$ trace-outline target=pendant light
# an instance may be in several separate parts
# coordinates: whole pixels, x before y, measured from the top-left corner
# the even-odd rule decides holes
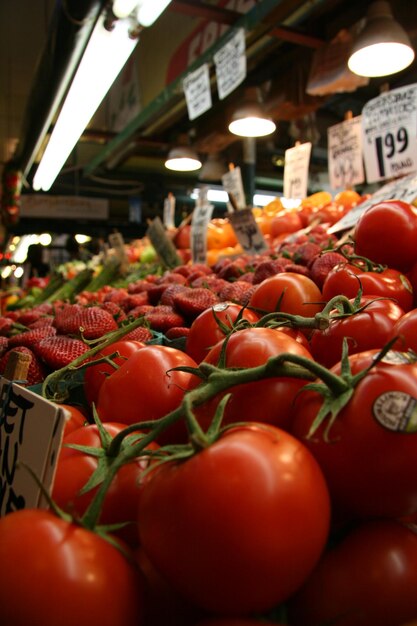
[[[232,115],[232,118],[228,128],[230,132],[236,135],[244,137],[260,137],[272,134],[275,130],[276,126],[272,119],[267,116],[258,102],[249,102],[243,104],[236,109]]]
[[[409,66],[414,59],[415,54],[408,35],[399,23],[394,20],[389,3],[384,0],[377,0],[370,5],[367,14],[365,25],[355,41],[348,62],[349,69],[354,73],[361,76],[374,77],[390,75],[398,72]]]
[[[202,167],[202,163],[194,150],[187,146],[179,146],[170,150],[165,165],[166,168],[174,171],[194,171],[199,169]]]

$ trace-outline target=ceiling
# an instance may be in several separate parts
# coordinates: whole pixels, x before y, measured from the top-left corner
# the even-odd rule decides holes
[[[331,42],[341,30],[353,28],[364,15],[369,2],[358,0],[174,0],[154,26],[142,32],[134,56],[134,69],[139,92],[140,108],[132,119],[116,130],[111,126],[112,110],[109,97],[104,102],[83,135],[51,190],[50,194],[85,195],[110,198],[114,219],[124,220],[129,197],[140,197],[145,208],[144,219],[162,209],[163,198],[171,191],[185,202],[187,191],[198,183],[198,174],[181,175],[169,173],[163,165],[168,150],[179,141],[189,141],[205,160],[208,154],[218,152],[223,162],[241,165],[246,185],[255,184],[258,189],[280,191],[282,184],[284,151],[298,140],[313,142],[311,169],[311,191],[322,187],[326,176],[327,127],[344,119],[348,111],[358,115],[366,101],[378,95],[382,88],[392,88],[417,82],[417,63],[389,79],[373,79],[366,84],[350,86],[348,91],[315,95],[306,93],[306,85],[312,86],[312,65],[325,44]],[[51,33],[49,26],[56,4],[51,0],[1,0],[0,10],[0,152],[2,165],[14,158],[20,168],[26,170],[24,193],[32,193],[31,184],[34,167],[24,159],[29,135],[43,115],[42,107],[33,103],[34,84],[42,53]],[[226,39],[228,29],[237,26],[245,27],[248,74],[245,82],[221,102],[217,95],[212,59],[213,52]],[[240,102],[249,88],[256,89],[267,111],[276,121],[277,129],[273,136],[256,141],[254,160],[253,145],[238,139],[227,131],[227,121],[234,106]],[[213,107],[191,123],[188,118],[181,80],[186,74],[180,46],[184,40],[194,43],[194,69],[203,59],[211,64]],[[406,0],[391,2],[395,17],[407,30],[417,51],[417,3]],[[35,88],[42,104],[50,99],[53,85],[38,80]],[[67,11],[76,0],[62,0],[62,7]],[[57,63],[55,56],[49,63]]]

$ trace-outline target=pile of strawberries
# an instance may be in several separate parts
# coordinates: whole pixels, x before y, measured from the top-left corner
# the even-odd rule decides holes
[[[265,279],[279,272],[298,272],[308,276],[320,287],[329,270],[344,259],[339,253],[330,251],[337,244],[336,236],[328,234],[324,226],[317,226],[307,234],[301,232],[292,236],[273,251],[260,255],[241,255],[237,257],[224,257],[211,267],[201,264],[182,265],[166,272],[161,276],[150,275],[123,288],[117,288],[107,285],[95,293],[83,292],[76,296],[75,303],[61,302],[45,303],[31,309],[6,311],[0,319],[0,373],[4,372],[11,350],[26,352],[32,357],[28,375],[28,385],[34,385],[43,381],[48,373],[66,366],[89,349],[91,342],[116,329],[126,320],[141,317],[144,323],[123,338],[147,342],[154,337],[153,331],[161,333],[169,340],[187,336],[193,320],[204,310],[219,302],[226,301],[246,305],[257,285]]]

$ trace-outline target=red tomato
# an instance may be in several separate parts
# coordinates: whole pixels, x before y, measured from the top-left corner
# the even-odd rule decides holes
[[[292,314],[301,315],[305,317],[312,317],[323,308],[322,302],[322,295],[316,284],[309,278],[301,274],[289,272],[282,272],[268,278],[263,281],[258,285],[249,302],[250,307],[267,312],[271,312],[278,310]]]
[[[216,442],[184,462],[172,462],[160,466],[145,485],[139,508],[140,541],[150,560],[171,585],[197,606],[225,615],[241,615],[270,609],[285,599],[305,581],[318,559],[326,543],[329,525],[329,499],[326,484],[315,460],[301,443],[284,431],[267,425],[248,424],[226,430]]]
[[[97,403],[99,391],[102,384],[106,378],[117,370],[109,364],[102,362],[95,366],[90,366],[86,368],[84,376],[84,390],[87,401],[90,405]],[[144,347],[144,343],[136,341],[122,340],[110,345],[102,349],[94,358],[94,360],[117,353],[121,356],[114,357],[113,361],[119,366],[121,365],[140,348]]]
[[[63,443],[58,460],[52,495],[55,502],[64,510],[81,518],[97,491],[96,487],[83,495],[79,493],[97,467],[98,458],[67,446],[73,444],[97,448],[101,448],[101,441],[96,424],[86,426],[71,433],[63,439]],[[100,524],[130,523],[116,533],[132,546],[137,545],[138,537],[136,515],[138,503],[142,487],[141,482],[142,473],[149,465],[148,457],[142,457],[120,468],[107,493],[104,501],[100,518]],[[103,425],[112,438],[125,428],[125,424],[108,423]],[[147,449],[156,449],[158,444],[152,443]]]
[[[392,338],[397,337],[399,338],[395,345],[395,349],[403,351],[412,350],[417,353],[417,309],[412,309],[400,318],[395,324],[392,331]]]
[[[276,237],[282,234],[293,233],[303,228],[303,223],[301,218],[299,214],[294,210],[284,210],[277,214],[271,218],[270,227],[270,233],[272,237]]]
[[[364,296],[385,297],[390,298],[400,306],[405,312],[411,309],[413,305],[413,290],[410,282],[405,276],[395,269],[387,269],[381,272],[365,271],[351,264],[346,263],[335,266],[331,269],[324,282],[322,291],[324,300],[328,301],[335,296],[342,294],[349,298],[355,298],[361,287]]]
[[[223,419],[224,424],[245,421],[250,421],[270,423],[284,429],[289,428],[293,400],[307,380],[279,376],[234,386],[232,390],[232,394],[226,406]],[[228,340],[226,351],[226,367],[231,368],[244,368],[253,367],[264,364],[269,358],[284,353],[295,354],[307,358],[311,358],[310,352],[300,343],[286,334],[273,328],[254,327],[234,333]],[[216,396],[213,400],[198,408],[196,412],[203,428],[208,426],[214,414],[215,406],[228,391]],[[204,361],[216,365],[218,364],[223,342],[219,342],[208,354]]]
[[[355,227],[354,235],[355,245],[355,252],[359,255],[366,257],[377,263],[385,264],[392,268],[402,271],[409,271],[417,259],[417,208],[405,202],[398,200],[388,200],[375,204],[367,209],[360,217]]]
[[[202,312],[192,323],[187,338],[186,347],[186,351],[196,363],[200,363],[214,345],[225,337],[225,333],[221,325],[225,325],[229,329],[231,329],[237,318],[246,320],[253,325],[260,318],[256,313],[237,304],[229,302],[222,302],[211,307]]]
[[[417,364],[408,362],[400,353],[390,353],[383,361],[374,366],[356,386],[352,398],[340,412],[331,427],[328,441],[324,437],[325,422],[310,439],[306,438],[322,404],[322,397],[315,391],[303,392],[295,399],[292,433],[305,443],[318,461],[328,482],[336,516],[342,519],[356,517],[402,517],[417,512],[417,481],[415,469],[415,461],[417,454],[417,427],[414,416],[417,399]],[[353,375],[371,365],[378,350],[352,355],[349,359]],[[331,370],[340,374],[339,364]]]
[[[364,311],[356,313],[348,317],[332,320],[328,328],[313,331],[310,341],[311,351],[316,360],[327,367],[331,367],[341,359],[343,340],[348,339],[349,354],[352,354],[375,348],[382,349],[387,342],[391,339],[396,322],[404,315],[404,311],[390,299],[376,300],[365,296],[361,301],[361,306],[367,305]]]
[[[187,372],[170,370],[180,366],[197,367],[195,361],[185,353],[177,349],[158,345],[148,345],[136,352],[113,374],[103,382],[99,394],[97,409],[100,418],[103,422],[116,421],[128,424],[132,424],[161,418],[176,408],[181,404],[185,391],[196,386],[201,381],[198,377]],[[184,424],[178,422],[169,428],[160,438],[160,442],[177,442],[186,440],[186,430]]]
[[[289,614],[290,623],[294,626],[321,626],[326,623],[336,626],[400,626],[417,616],[417,596],[415,592],[417,581],[417,535],[407,527],[395,521],[387,520],[379,520],[361,524],[347,535],[339,544],[325,553],[313,573],[299,592],[291,600]]]
[[[78,408],[72,405],[64,404],[60,404],[59,406],[67,411],[66,415],[65,413],[64,437],[72,432],[77,429],[82,427],[88,423],[86,415]]]
[[[96,623],[102,626],[114,626],[119,623],[125,626],[139,626],[144,623],[141,616],[142,606],[143,583],[136,570],[117,548],[96,534],[59,518],[48,511],[27,509],[11,513],[0,519],[0,587],[1,621],[9,626],[75,626],[91,626]]]

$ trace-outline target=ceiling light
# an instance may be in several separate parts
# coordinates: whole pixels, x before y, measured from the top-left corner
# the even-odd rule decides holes
[[[105,25],[106,16],[102,13],[96,24],[52,133],[33,181],[33,189],[38,190],[49,190],[81,135],[137,44],[137,39],[130,37],[131,24],[129,20],[119,20],[114,23],[112,30],[106,30]]]
[[[415,55],[408,36],[402,27],[394,20],[389,3],[384,0],[378,0],[369,6],[365,25],[355,41],[348,62],[349,69],[354,73],[362,76],[375,77],[393,74],[402,70],[412,63]]]
[[[276,126],[272,119],[267,116],[260,105],[255,102],[250,102],[242,105],[236,109],[232,116],[232,119],[229,125],[229,131],[236,135],[246,137],[259,137],[271,134],[275,131]]]
[[[186,146],[173,148],[169,153],[165,164],[165,168],[176,171],[194,171],[201,168],[202,164],[197,155],[192,149]]]
[[[136,8],[138,4],[138,0],[114,0],[112,8],[113,14],[118,18],[124,18],[130,15],[135,8]]]
[[[169,4],[170,4],[171,0],[140,0],[138,4],[137,17],[139,24],[145,27],[151,26],[161,14]]]

